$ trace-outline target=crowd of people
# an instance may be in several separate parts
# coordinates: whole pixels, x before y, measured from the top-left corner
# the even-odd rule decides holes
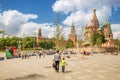
[[[67,65],[66,60],[65,62],[65,57],[62,57],[61,54],[67,54],[65,52],[67,51],[63,52],[65,51],[60,51],[56,50],[58,51],[55,50],[53,51],[23,51],[19,52],[19,55],[21,59],[28,59],[32,56],[36,56],[36,58],[46,57],[44,56],[49,55],[53,55],[54,56],[53,61],[53,67],[57,73],[58,71],[59,73],[59,67],[61,64],[62,69],[61,70],[64,74],[65,70],[65,65]]]
[[[45,55],[51,55],[55,54],[55,50],[50,51],[49,49],[48,51],[46,50],[47,51],[37,50],[35,51],[20,51],[16,54],[19,54],[17,56],[21,57],[23,59],[28,59],[32,56],[36,56],[38,58],[45,57]]]
[[[43,58],[47,55],[53,55],[54,56],[53,61],[53,67],[57,73],[58,71],[59,73],[59,67],[61,64],[62,69],[61,67],[61,70],[64,74],[65,70],[65,65],[67,65],[65,58],[65,55],[63,58],[62,53],[64,55],[68,54],[68,55],[73,53],[71,51],[67,51],[63,50],[65,51],[53,50],[39,50],[25,51],[19,51],[21,50],[17,51],[16,54],[15,52],[13,58],[18,58],[25,59],[29,59],[33,56],[37,57],[35,58],[39,58],[43,57]],[[66,58],[68,58],[67,56]]]

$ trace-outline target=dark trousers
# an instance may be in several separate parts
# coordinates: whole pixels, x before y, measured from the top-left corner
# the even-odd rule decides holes
[[[55,61],[55,69],[58,73],[59,69],[59,61]]]
[[[62,66],[62,71],[64,74],[65,70],[65,66]]]

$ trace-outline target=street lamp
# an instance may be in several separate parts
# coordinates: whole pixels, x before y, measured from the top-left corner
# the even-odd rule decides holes
[[[21,42],[19,38],[18,44],[18,48],[21,49]]]
[[[33,32],[33,49],[35,46],[35,41],[36,43],[35,38],[36,32]]]

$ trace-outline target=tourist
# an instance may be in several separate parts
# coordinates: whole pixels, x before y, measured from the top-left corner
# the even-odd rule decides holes
[[[39,54],[39,58],[41,58],[42,52],[40,50]]]
[[[65,65],[67,65],[66,60],[65,62],[65,58],[62,58],[61,64],[62,66],[62,71],[64,74],[65,70]]]
[[[83,51],[83,55],[86,55],[86,51],[84,49]]]
[[[56,73],[57,72],[59,72],[59,63],[61,60],[61,56],[59,52],[60,51],[57,51],[54,56],[55,66]]]
[[[36,58],[39,58],[39,52],[37,51],[34,53],[36,54]]]

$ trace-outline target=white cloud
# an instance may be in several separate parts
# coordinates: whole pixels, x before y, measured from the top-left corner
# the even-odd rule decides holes
[[[38,16],[34,14],[24,14],[16,10],[7,10],[9,11],[5,11],[1,13],[0,14],[0,30],[3,28],[5,28],[6,32],[10,35],[18,36],[21,37],[30,36],[34,36],[34,32],[36,37],[37,36],[38,30],[39,29],[41,29],[42,33],[42,36],[45,37],[51,38],[54,37],[54,29],[55,29],[52,23],[42,23],[42,24],[29,21],[32,19],[37,19]],[[65,30],[63,30],[65,34],[65,37],[67,33],[68,36],[68,32],[66,33],[66,29],[67,31],[70,29],[65,28]]]
[[[120,0],[94,0],[90,1],[86,0],[60,0],[58,1],[57,1],[54,3],[52,7],[54,12],[62,12],[66,14],[68,14],[69,12],[69,14],[63,22],[65,24],[70,26],[72,21],[74,21],[76,25],[80,25],[80,26],[84,25],[85,26],[89,20],[91,20],[92,15],[93,13],[92,9],[95,8],[97,9],[97,14],[99,21],[100,24],[102,24],[107,18],[108,20],[111,15],[112,10],[113,6],[116,11],[119,6],[120,8]]]
[[[97,16],[99,20],[100,24],[104,22],[107,18],[108,20],[112,14],[112,7],[113,9],[113,6],[116,11],[119,6],[120,8],[120,0],[90,0],[92,1],[84,0],[57,0],[52,7],[54,12],[62,12],[66,14],[64,15],[67,15],[66,19],[62,22],[65,24],[70,26],[72,23],[72,21],[74,21],[78,35],[79,36],[83,34],[81,28],[82,27],[86,25],[89,20],[91,20],[93,13],[92,9],[95,7],[97,10]],[[34,32],[37,32],[38,29],[42,29],[42,33],[43,37],[48,37],[50,38],[54,36],[54,28],[52,23],[39,23],[31,22],[32,19],[36,19],[39,17],[35,14],[25,14],[20,12],[16,10],[9,10],[0,13],[0,29],[4,27],[8,33],[19,36],[29,36],[33,35]],[[117,35],[118,35],[120,29],[119,26],[120,24],[113,24],[111,25],[113,32],[115,38],[116,36]],[[70,31],[70,27],[64,27],[63,32],[65,37],[68,38]],[[116,28],[118,29],[115,29]]]
[[[7,10],[9,11],[4,11],[4,12],[0,14],[0,26],[1,24],[0,28],[5,28],[5,30],[9,33],[13,34],[17,34],[19,32],[20,26],[24,24],[25,22],[26,24],[29,20],[34,19],[38,18],[37,17],[37,15],[33,14],[24,14],[16,10]]]
[[[0,29],[1,29],[5,28],[6,32],[10,35],[19,36],[33,36],[35,32],[37,36],[37,32],[39,28],[40,30],[41,28],[42,32],[43,37],[49,37],[49,38],[53,37],[54,28],[51,26],[54,24],[50,23],[45,23],[41,24],[29,21],[32,19],[37,19],[38,16],[34,14],[24,14],[16,10],[9,10],[7,11],[2,12],[4,13],[0,13]]]
[[[41,29],[42,33],[42,36],[45,37],[51,38],[55,36],[54,35],[55,27],[50,25],[52,24],[50,23],[51,24],[47,23],[39,24],[37,23],[30,22],[26,23],[22,25],[18,34],[18,35],[23,36],[34,36],[34,32],[36,37],[37,36],[38,30],[39,29]],[[66,33],[64,34],[65,38],[65,39],[69,39],[68,38],[70,31],[70,27],[64,27],[63,29],[63,33]]]
[[[106,19],[110,19],[110,18],[112,15],[112,9],[117,10],[118,7],[119,9],[120,5],[120,0],[90,0],[92,1],[86,0],[57,0],[53,5],[52,7],[54,12],[61,12],[65,14],[67,16],[63,22],[66,25],[70,26],[72,23],[73,20],[75,24],[78,27],[83,27],[83,26],[85,27],[89,20],[90,22],[91,18],[92,20],[93,10],[91,9],[96,8],[96,12],[99,22],[99,23],[101,26]],[[112,27],[114,35],[115,35],[114,37],[115,39],[116,33],[117,35],[120,30],[119,28],[118,31],[116,31],[114,27]],[[83,33],[79,33],[79,31],[76,32],[80,34],[77,35],[81,35]],[[120,24],[116,24],[118,25],[111,25],[113,26],[117,26]],[[116,27],[118,28],[120,27]]]
[[[74,8],[72,5],[71,5],[73,1],[69,0],[69,3],[68,0],[58,0],[60,1],[56,1],[56,3],[51,7],[53,7],[53,11],[58,11],[56,12],[63,11],[65,13],[67,13],[75,9]]]
[[[120,24],[111,24],[111,28],[113,32],[113,36],[115,39],[118,38],[120,39]]]

